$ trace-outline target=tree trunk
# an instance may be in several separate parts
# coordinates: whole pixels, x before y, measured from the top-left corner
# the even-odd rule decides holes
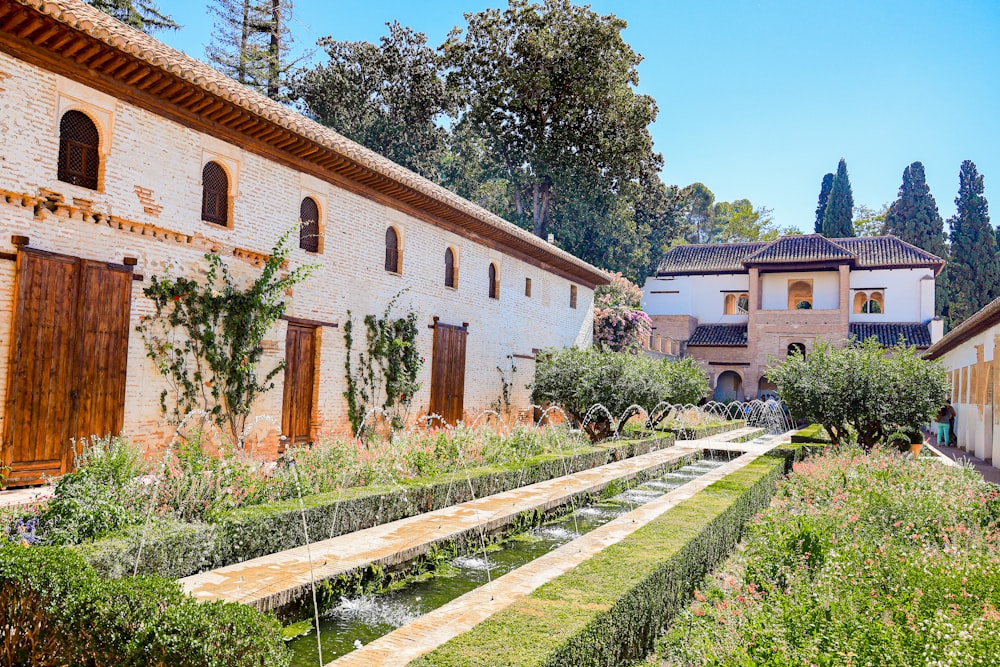
[[[278,99],[279,89],[280,63],[280,43],[282,28],[281,5],[282,0],[271,0],[271,19],[268,69],[267,96],[273,99]]]
[[[239,46],[237,72],[237,81],[245,85],[247,84],[247,74],[248,44],[251,32],[250,19],[250,0],[243,0],[243,14],[241,26],[241,33]]]
[[[533,233],[540,238],[545,238],[546,234],[547,220],[551,198],[551,181],[547,178],[533,183],[533,201],[532,205],[533,223]]]

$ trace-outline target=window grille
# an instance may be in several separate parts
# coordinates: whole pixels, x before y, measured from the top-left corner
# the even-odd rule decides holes
[[[215,162],[208,162],[203,169],[203,182],[202,217],[204,221],[223,226],[228,226],[229,220],[229,180],[223,168]]]
[[[454,252],[451,248],[447,248],[445,256],[445,286],[453,288],[456,288],[455,263],[455,259]]]
[[[499,299],[500,286],[499,282],[497,269],[495,264],[491,263],[489,266],[489,298],[494,299]]]
[[[386,230],[385,243],[386,247],[385,254],[385,270],[395,273],[401,273],[399,265],[399,240],[397,232],[394,228],[390,227]]]
[[[299,247],[304,250],[315,253],[319,251],[319,236],[320,232],[319,223],[319,210],[315,201],[310,197],[306,197],[301,201],[299,218],[301,222],[300,231]]]
[[[99,134],[95,124],[86,114],[72,109],[64,114],[60,122],[60,141],[57,176],[59,180],[90,189],[96,190],[98,186],[99,162]]]

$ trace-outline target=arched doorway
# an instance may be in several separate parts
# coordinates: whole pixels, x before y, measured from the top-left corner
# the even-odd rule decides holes
[[[716,386],[713,395],[713,399],[717,401],[724,402],[742,400],[743,396],[743,384],[742,379],[738,373],[732,370],[728,370],[721,373],[716,380]]]

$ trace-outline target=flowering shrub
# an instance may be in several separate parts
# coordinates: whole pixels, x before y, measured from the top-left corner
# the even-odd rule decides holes
[[[644,342],[648,340],[651,333],[651,321],[648,315],[641,310],[641,290],[619,273],[614,273],[610,285],[602,285],[595,290],[594,307],[594,343],[599,349],[607,351],[638,353],[642,350]]]
[[[662,665],[993,665],[1000,650],[1000,522],[1000,500],[997,489],[985,483],[974,471],[918,462],[879,449],[867,456],[856,450],[846,450],[799,462],[768,508],[751,525],[742,555],[734,557],[660,642]]]

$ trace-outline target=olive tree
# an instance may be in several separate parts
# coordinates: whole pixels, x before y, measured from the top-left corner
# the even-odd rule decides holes
[[[779,363],[774,358],[766,376],[777,385],[779,395],[795,416],[823,425],[836,445],[854,437],[867,449],[884,440],[895,431],[911,431],[934,418],[948,394],[946,374],[940,363],[925,360],[918,356],[916,349],[901,343],[884,349],[873,336],[862,342],[854,341],[840,349],[820,340],[807,355],[795,354]]]
[[[563,408],[571,419],[583,426],[592,440],[598,440],[618,432],[631,414],[625,414],[630,406],[637,405],[649,413],[660,401],[675,404],[696,402],[708,393],[708,382],[704,370],[691,359],[673,361],[626,353],[571,347],[543,352],[537,365],[531,399],[537,403],[550,402]],[[595,410],[587,420],[587,413],[596,405],[604,406],[607,411]]]

